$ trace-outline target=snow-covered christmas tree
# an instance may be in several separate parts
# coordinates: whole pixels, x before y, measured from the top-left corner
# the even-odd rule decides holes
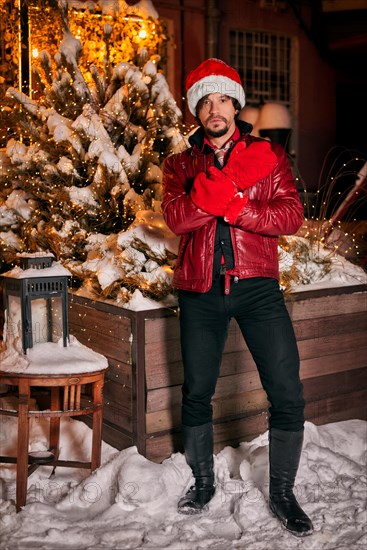
[[[67,0],[61,0],[59,17],[63,25],[63,41],[53,58],[46,50],[42,51],[33,72],[33,92],[31,98],[15,88],[8,88],[6,104],[2,106],[3,120],[9,120],[7,146],[0,154],[0,272],[14,266],[17,254],[24,252],[50,251],[72,273],[74,285],[84,295],[106,299],[133,309],[143,309],[175,304],[171,287],[172,271],[177,254],[178,240],[166,227],[160,211],[161,195],[162,163],[166,155],[186,148],[181,115],[159,66],[159,56],[133,42],[134,57],[128,49],[128,61],[117,62],[110,57],[113,29],[109,23],[104,23],[103,34],[105,56],[102,66],[91,63],[87,72],[85,60],[81,65],[82,46],[70,30]],[[280,239],[279,246],[282,287],[287,290],[324,280],[334,268],[335,250],[324,250],[312,230],[304,227],[305,238],[293,237]],[[343,285],[348,270],[339,258],[338,276],[343,273]],[[365,273],[349,275],[350,281],[363,279]]]
[[[151,296],[161,298],[169,292],[170,266],[175,256],[176,241],[162,225],[159,214],[161,195],[161,165],[167,154],[187,147],[181,131],[181,114],[169,90],[166,79],[157,69],[158,56],[149,56],[145,48],[138,51],[139,65],[123,62],[113,66],[106,57],[104,71],[90,65],[92,84],[88,85],[78,65],[82,49],[80,42],[70,33],[65,4],[61,13],[64,26],[64,38],[55,59],[56,69],[53,73],[53,61],[45,50],[40,59],[42,70],[34,70],[33,77],[37,85],[37,99],[32,99],[13,87],[6,94],[20,108],[17,117],[20,139],[9,139],[2,160],[0,202],[1,263],[8,265],[13,263],[17,252],[47,250],[71,270],[75,278],[88,283],[98,294],[127,301],[136,288]],[[139,224],[146,222],[148,231],[156,242],[164,234],[173,244],[170,251],[162,244],[154,246],[147,237],[126,232],[138,215]],[[104,25],[105,42],[109,41],[111,26]],[[149,274],[158,270],[160,277],[153,277]]]

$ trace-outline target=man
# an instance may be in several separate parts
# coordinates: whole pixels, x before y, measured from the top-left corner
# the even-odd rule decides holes
[[[164,165],[162,210],[167,224],[173,232],[181,237],[173,284],[179,291],[181,342],[184,370],[182,410],[182,429],[186,460],[193,472],[195,484],[178,503],[178,511],[188,514],[201,513],[215,493],[213,465],[213,432],[211,399],[214,393],[230,319],[235,318],[256,364],[271,406],[269,423],[270,509],[296,537],[311,534],[313,529],[311,521],[299,506],[293,494],[293,489],[302,449],[304,421],[303,389],[299,376],[299,357],[293,329],[278,282],[279,274],[277,240],[278,235],[295,233],[303,222],[303,210],[283,147],[250,135],[251,125],[237,119],[237,113],[245,106],[245,93],[238,73],[221,60],[209,58],[191,72],[186,80],[188,108],[200,123],[200,127],[190,138],[190,149],[167,158]]]

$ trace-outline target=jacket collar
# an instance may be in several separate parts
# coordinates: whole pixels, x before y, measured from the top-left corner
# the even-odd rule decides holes
[[[212,148],[204,144],[205,133],[201,125],[189,138],[188,140],[191,146],[196,148],[206,154],[212,150]],[[242,120],[236,119],[236,125],[240,132],[241,138],[252,131],[252,125]]]

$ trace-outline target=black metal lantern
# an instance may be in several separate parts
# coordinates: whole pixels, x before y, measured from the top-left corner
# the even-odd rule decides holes
[[[6,310],[6,330],[5,339],[12,335],[21,337],[22,347],[24,353],[36,343],[45,342],[53,342],[59,340],[62,334],[64,348],[69,340],[68,315],[68,300],[67,287],[70,274],[62,265],[52,263],[53,255],[36,253],[34,254],[23,254],[19,256],[21,263],[21,268],[17,267],[2,275],[3,279],[4,306]]]

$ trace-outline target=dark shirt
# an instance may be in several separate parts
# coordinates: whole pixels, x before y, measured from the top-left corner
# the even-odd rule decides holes
[[[213,274],[213,278],[216,278],[223,273],[225,269],[232,269],[234,266],[234,257],[229,224],[221,217],[217,217],[217,221],[214,251]],[[223,169],[214,152],[215,147],[210,142],[201,127],[189,140],[191,145],[196,144],[204,154],[211,154],[214,158],[214,165],[219,169]],[[247,123],[240,121],[236,121],[236,129],[230,140],[237,141],[242,133],[251,131],[252,127]]]
[[[232,269],[234,266],[234,258],[229,225],[222,217],[218,217],[217,221],[214,251],[213,274],[213,279],[224,273],[224,269]],[[222,169],[223,167],[218,160],[216,155],[214,153],[214,148],[210,143],[206,136],[204,140],[205,147],[210,149],[211,154],[214,154],[214,164],[218,169]],[[234,142],[239,139],[240,133],[237,127],[234,133],[228,141]]]
[[[229,225],[223,218],[218,218],[217,221],[214,250],[213,276],[217,276],[222,273],[224,273],[224,269],[232,269],[234,266],[234,258]]]

